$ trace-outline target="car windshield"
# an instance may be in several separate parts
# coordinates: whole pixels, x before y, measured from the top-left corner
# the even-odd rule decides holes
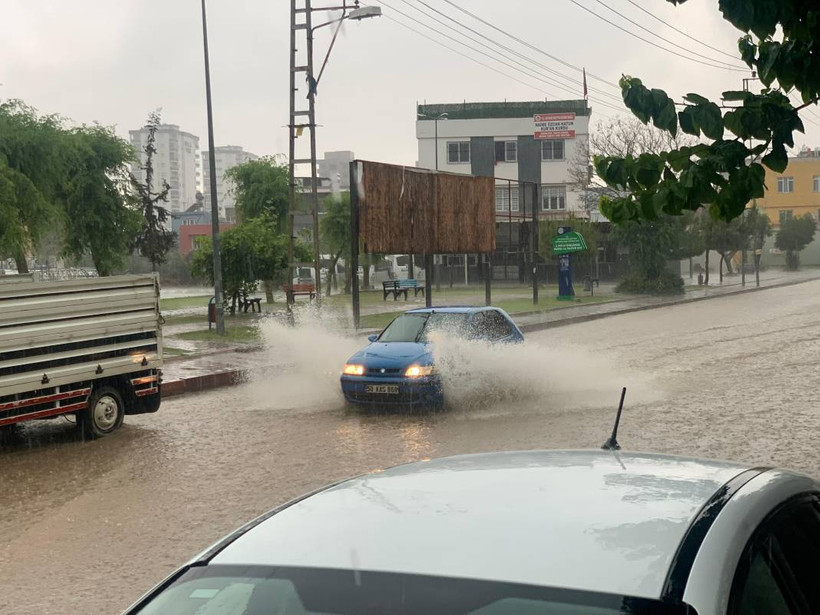
[[[431,313],[416,313],[404,314],[396,318],[387,326],[378,339],[379,342],[420,342],[427,341],[429,333],[433,331],[441,331],[462,336],[467,335],[468,313],[438,312]]]
[[[133,611],[142,615],[314,615],[354,614],[383,615],[614,615],[682,615],[695,613],[689,607],[624,596],[499,582],[408,574],[332,569],[249,566],[224,566],[198,566],[190,568],[163,591]]]

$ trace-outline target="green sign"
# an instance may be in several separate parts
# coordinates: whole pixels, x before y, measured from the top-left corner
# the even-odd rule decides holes
[[[571,231],[557,236],[552,239],[553,253],[557,255],[569,254],[584,251],[589,249],[583,237],[580,233]]]

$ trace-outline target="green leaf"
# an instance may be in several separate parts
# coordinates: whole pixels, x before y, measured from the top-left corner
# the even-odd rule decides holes
[[[705,136],[712,139],[720,139],[723,135],[724,128],[722,115],[720,109],[715,103],[707,102],[706,104],[696,107],[696,116],[699,124]]]
[[[723,117],[725,128],[737,136],[744,139],[749,138],[749,134],[743,124],[743,118],[747,111],[746,109],[740,108],[736,110],[728,111]]]
[[[702,96],[695,93],[688,93],[683,97],[685,101],[692,103],[694,105],[701,105],[705,104],[709,102],[709,100]]]
[[[728,101],[744,101],[754,96],[751,92],[745,91],[736,91],[733,90],[729,91],[723,91],[722,96],[723,100]]]
[[[788,162],[788,158],[786,150],[782,143],[773,143],[772,150],[762,158],[761,162],[766,166],[777,173],[781,173],[786,169]]]
[[[698,136],[700,135],[700,131],[692,107],[687,107],[677,114],[680,124],[681,130],[686,133],[691,135]]]

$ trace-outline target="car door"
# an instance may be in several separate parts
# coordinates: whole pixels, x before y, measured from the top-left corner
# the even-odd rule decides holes
[[[795,497],[778,507],[762,522],[746,545],[735,574],[730,595],[728,611],[729,615],[810,615],[820,613],[820,497],[815,493]]]

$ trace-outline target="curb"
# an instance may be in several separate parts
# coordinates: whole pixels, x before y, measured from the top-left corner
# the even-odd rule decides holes
[[[577,324],[614,316],[693,303],[708,300],[797,285],[820,280],[820,278],[809,279],[786,282],[774,285],[748,288],[719,294],[673,300],[650,305],[638,306],[603,313],[583,315],[552,321],[520,326],[522,332],[533,332]],[[240,384],[246,380],[248,369],[232,369],[164,382],[162,384],[162,398],[172,397]],[[364,334],[366,331],[359,330],[356,335]]]
[[[228,370],[186,378],[164,382],[162,384],[162,398],[182,395],[188,393],[194,393],[212,389],[236,385],[243,381],[246,370],[235,369],[237,370]]]
[[[522,332],[532,332],[587,322],[604,318],[637,312],[670,307],[714,299],[791,286],[820,280],[819,278],[799,280],[765,286],[749,288],[711,295],[673,300],[647,305],[621,309],[603,313],[583,315],[552,321],[519,326]]]

